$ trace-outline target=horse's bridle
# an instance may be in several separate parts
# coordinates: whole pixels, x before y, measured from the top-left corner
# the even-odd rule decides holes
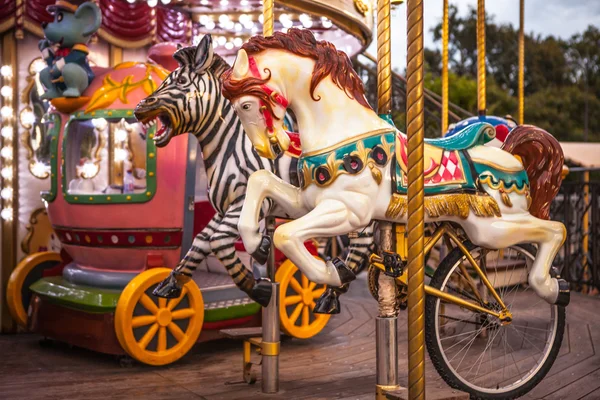
[[[264,117],[267,130],[267,135],[272,146],[277,154],[281,153],[282,148],[277,137],[274,133],[274,120],[275,118],[273,114],[269,109],[264,101],[260,99],[260,110]],[[285,109],[287,109],[289,102],[284,96],[266,84],[262,84],[260,87],[274,102]],[[255,57],[249,57],[249,69],[253,77],[262,79]]]

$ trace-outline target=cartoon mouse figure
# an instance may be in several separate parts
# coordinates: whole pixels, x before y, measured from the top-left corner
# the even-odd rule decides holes
[[[49,23],[43,23],[45,38],[40,41],[38,46],[48,67],[40,72],[40,80],[48,91],[40,97],[44,99],[51,99],[61,97],[80,97],[94,77],[87,60],[88,51],[87,44],[93,34],[101,27],[102,15],[98,6],[90,1],[77,5],[77,0],[58,0],[52,5],[48,6],[47,11],[54,16],[54,21]]]

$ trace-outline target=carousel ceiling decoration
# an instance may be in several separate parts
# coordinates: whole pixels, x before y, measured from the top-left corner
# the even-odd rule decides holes
[[[98,36],[110,43],[125,48],[137,48],[160,42],[177,42],[184,43],[197,42],[205,33],[211,33],[215,39],[215,46],[221,55],[234,55],[237,48],[251,36],[262,32],[262,0],[95,0],[102,12],[103,20]],[[340,49],[352,55],[361,51],[370,44],[373,24],[373,6],[371,0],[277,0],[275,8],[275,30],[284,31],[292,27],[302,27],[313,30],[318,39],[331,41]],[[53,20],[45,9],[56,0],[0,0],[0,33],[14,27],[18,38],[22,38],[24,29],[42,36],[41,24]]]

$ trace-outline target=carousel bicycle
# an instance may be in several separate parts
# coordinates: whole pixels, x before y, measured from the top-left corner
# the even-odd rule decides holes
[[[562,223],[547,220],[550,202],[560,186],[563,156],[558,142],[547,132],[528,125],[513,130],[501,149],[485,146],[496,134],[489,124],[474,124],[452,137],[428,141],[425,146],[425,222],[438,226],[427,247],[446,234],[457,247],[440,263],[427,289],[426,337],[429,354],[440,375],[451,385],[478,397],[506,399],[524,394],[542,380],[556,358],[563,335],[565,312],[569,299],[568,283],[550,273],[551,264],[566,235]],[[315,260],[301,245],[308,237],[337,235],[360,230],[374,219],[405,225],[407,212],[406,189],[406,136],[378,116],[365,101],[363,84],[354,72],[347,56],[329,43],[316,40],[308,30],[291,29],[286,33],[276,33],[270,37],[254,37],[241,47],[232,70],[223,75],[223,92],[235,106],[246,132],[258,153],[271,159],[288,148],[281,121],[288,105],[297,117],[303,153],[298,161],[302,187],[296,188],[281,181],[268,171],[256,171],[250,178],[238,228],[247,250],[259,261],[268,255],[269,239],[259,234],[258,224],[262,202],[269,197],[296,219],[277,228],[274,243],[312,281],[340,288],[355,277],[341,260]],[[382,257],[372,257],[373,264],[400,279],[404,276],[402,255],[386,254]]]

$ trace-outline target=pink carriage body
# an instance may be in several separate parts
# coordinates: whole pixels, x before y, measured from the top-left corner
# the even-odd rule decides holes
[[[181,248],[184,226],[184,208],[186,185],[186,170],[188,163],[188,136],[184,135],[177,138],[167,147],[156,149],[156,191],[147,202],[103,204],[74,204],[67,201],[63,184],[63,170],[60,166],[63,155],[64,128],[70,116],[63,114],[58,146],[57,191],[55,199],[47,205],[49,217],[66,251],[80,267],[121,272],[140,272],[150,266],[164,266],[173,268],[181,257]],[[133,82],[143,79],[147,72],[145,64],[138,64],[128,68],[96,70],[97,76],[85,93],[92,94],[99,90],[108,74],[113,81],[121,82],[129,76]],[[119,96],[107,108],[113,110],[132,110],[138,102],[149,94],[140,88],[127,92],[126,103]],[[168,243],[160,239],[165,236],[166,230],[172,238]],[[153,74],[156,85],[160,84],[160,79]],[[73,243],[76,233],[79,237],[78,244]]]

